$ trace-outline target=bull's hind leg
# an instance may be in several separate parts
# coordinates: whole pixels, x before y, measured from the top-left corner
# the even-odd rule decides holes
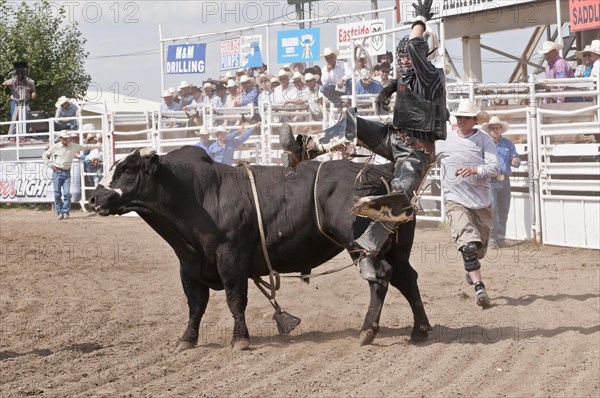
[[[234,318],[234,325],[231,346],[236,351],[249,349],[249,333],[245,319],[245,313],[247,302],[248,279],[245,275],[229,276],[224,278],[222,274],[226,295],[227,304]]]
[[[187,327],[179,341],[176,348],[176,353],[195,347],[198,341],[199,335],[199,325],[202,317],[206,309],[209,299],[209,288],[186,275],[182,263],[180,272],[183,288],[187,298],[189,310],[189,317]]]

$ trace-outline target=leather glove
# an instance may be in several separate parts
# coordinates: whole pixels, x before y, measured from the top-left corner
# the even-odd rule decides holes
[[[431,11],[432,4],[433,0],[417,0],[419,4],[415,3],[411,4],[415,10],[415,16],[416,16],[415,20],[421,20],[423,23],[432,19],[434,14]],[[421,19],[425,19],[424,21]]]

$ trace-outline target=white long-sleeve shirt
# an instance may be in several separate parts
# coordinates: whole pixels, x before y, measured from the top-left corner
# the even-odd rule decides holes
[[[65,147],[62,143],[58,142],[45,151],[42,156],[44,163],[49,166],[55,166],[64,170],[70,170],[74,157],[77,152],[89,150],[96,148],[101,148],[101,144],[87,144],[83,145],[69,142]]]
[[[327,64],[322,67],[321,72],[322,72],[321,81],[323,85],[330,84],[338,85],[337,84],[341,79],[347,80],[352,78],[352,72],[347,66],[345,62],[338,59],[337,58],[335,67],[329,71],[327,68]]]
[[[499,174],[499,167],[496,152],[496,146],[492,138],[484,132],[478,130],[467,138],[463,138],[455,131],[448,132],[447,140],[436,140],[436,153],[441,159],[441,177],[443,196],[443,200],[458,203],[470,209],[479,209],[489,207],[492,201],[490,183],[490,178],[495,177]],[[477,175],[465,177],[454,175],[460,167],[471,167],[477,165]]]

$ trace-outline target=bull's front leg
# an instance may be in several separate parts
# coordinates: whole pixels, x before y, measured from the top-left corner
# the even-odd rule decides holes
[[[199,327],[201,319],[206,309],[209,299],[209,288],[201,283],[198,282],[186,273],[185,265],[181,262],[180,269],[180,274],[183,288],[187,298],[189,311],[189,317],[187,327],[179,341],[175,350],[177,353],[195,347],[198,341],[199,335]]]

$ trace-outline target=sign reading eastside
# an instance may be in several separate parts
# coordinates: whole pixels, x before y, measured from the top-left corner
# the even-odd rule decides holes
[[[203,73],[205,72],[205,56],[206,44],[200,43],[202,44],[190,44],[172,45],[168,46],[166,70],[166,74],[180,74]]]
[[[376,19],[378,20],[363,21],[354,23],[340,24],[337,27],[337,48],[340,53],[339,58],[342,58],[346,59],[351,57],[351,39],[357,36],[381,32],[385,31],[385,19]],[[386,53],[386,38],[384,34],[365,38],[363,46],[368,53],[369,56],[377,55]],[[356,43],[361,44],[360,40]]]

